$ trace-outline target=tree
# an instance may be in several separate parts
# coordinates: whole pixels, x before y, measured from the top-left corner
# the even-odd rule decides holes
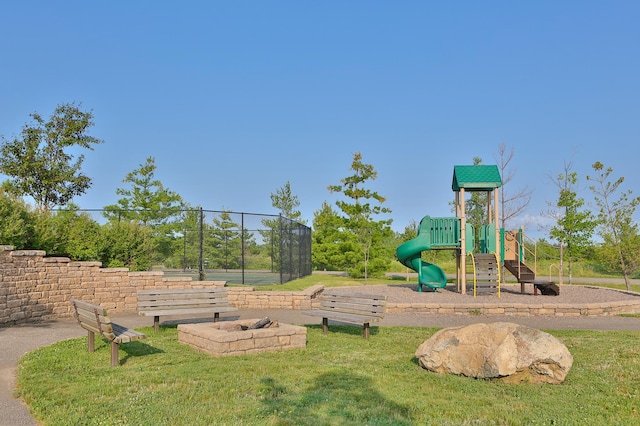
[[[474,235],[474,246],[479,249],[480,241],[480,231],[483,225],[487,224],[489,220],[488,215],[489,194],[484,191],[473,191],[468,199],[465,203],[466,212],[465,213],[467,223],[472,225],[473,229],[475,230]],[[478,165],[482,164],[482,159],[479,157],[473,157],[473,164]]]
[[[562,275],[563,265],[563,247],[567,246],[567,252],[569,263],[569,283],[571,283],[572,273],[572,258],[591,245],[591,238],[597,223],[593,215],[589,210],[583,209],[584,199],[580,198],[575,190],[579,179],[577,173],[571,171],[572,163],[565,163],[565,169],[553,182],[559,189],[559,195],[555,206],[560,209],[551,214],[556,220],[556,224],[550,228],[550,237],[559,242],[561,248],[560,259],[560,271]]]
[[[335,210],[325,201],[322,205],[321,209],[314,212],[312,236],[312,262],[316,270],[325,270],[334,271],[345,270],[359,258],[353,250],[354,243],[348,241],[350,236],[342,232],[343,220]]]
[[[24,200],[2,190],[0,192],[0,242],[5,245],[10,245],[18,250],[28,248],[34,232],[34,220],[31,212]]]
[[[200,248],[200,207],[194,208],[185,206],[185,210],[180,223],[176,226],[180,229],[176,232],[182,238],[176,238],[174,242],[173,255],[169,263],[168,267],[173,268],[182,268],[185,272],[188,270],[199,270]],[[209,225],[204,224],[205,228]],[[207,232],[203,230],[203,234]]]
[[[594,194],[596,203],[600,209],[599,215],[600,233],[604,241],[603,248],[610,250],[603,250],[604,259],[617,259],[618,266],[617,270],[623,274],[627,290],[631,291],[630,275],[640,268],[640,260],[638,256],[640,249],[640,239],[638,235],[638,225],[633,219],[633,215],[640,201],[640,197],[632,197],[632,191],[621,192],[618,200],[613,200],[624,180],[623,176],[614,181],[609,180],[613,171],[611,167],[606,168],[601,162],[595,162],[592,167],[596,175],[592,177],[587,175],[587,179],[596,183],[589,187]]]
[[[300,204],[297,196],[292,193],[290,183],[288,180],[282,187],[277,189],[275,193],[270,194],[273,207],[279,210],[280,218],[265,218],[260,222],[268,229],[260,231],[264,243],[264,247],[269,249],[269,254],[272,260],[272,265],[279,265],[275,268],[279,270],[280,259],[279,254],[281,224],[281,216],[282,217],[304,224],[307,222],[302,219],[302,213],[297,209]]]
[[[71,104],[58,105],[47,122],[39,113],[30,114],[33,122],[24,126],[20,136],[9,141],[2,138],[0,165],[0,172],[11,178],[10,185],[11,191],[18,196],[26,195],[32,197],[38,207],[47,210],[53,207],[66,205],[76,196],[84,193],[91,185],[91,179],[81,172],[84,155],[74,156],[68,152],[78,148],[93,149],[93,145],[103,142],[87,134],[88,129],[94,125],[92,112],[82,112],[79,105]]]
[[[130,222],[109,222],[101,227],[101,242],[99,248],[99,255],[103,266],[111,268],[116,267],[124,267],[128,268],[132,271],[139,271],[148,270],[152,264],[152,241],[149,228],[142,226],[138,223]]]
[[[206,251],[206,257],[210,258],[208,268],[232,269],[238,269],[241,267],[242,251],[242,232],[239,225],[233,221],[229,211],[222,211],[218,216],[213,218],[213,226],[208,229],[205,241]]]
[[[515,170],[508,168],[514,156],[514,149],[513,146],[509,151],[504,143],[499,145],[498,150],[498,154],[496,160],[502,179],[502,189],[500,193],[501,228],[506,229],[510,221],[522,213],[528,206],[531,200],[532,190],[525,187],[515,192],[507,192],[507,188],[512,181],[515,175]]]
[[[183,209],[184,204],[180,195],[166,188],[159,180],[155,179],[155,172],[157,168],[153,157],[147,157],[145,164],[140,164],[138,168],[127,174],[123,182],[131,185],[131,189],[118,188],[115,193],[122,196],[115,205],[109,205],[104,208],[106,217],[112,220],[135,220],[146,226],[155,227],[166,224]]]
[[[101,236],[100,224],[85,212],[79,212],[76,205],[71,204],[66,207],[55,212],[45,210],[38,212],[36,223],[37,234],[36,232],[37,247],[51,255],[59,255],[66,256],[76,261],[99,261],[99,244]]]
[[[361,153],[354,153],[351,168],[353,174],[341,180],[339,185],[332,185],[328,186],[329,191],[342,193],[348,200],[339,200],[335,203],[343,214],[341,231],[354,236],[357,250],[359,250],[361,256],[363,269],[360,271],[352,264],[350,272],[354,275],[363,273],[366,280],[369,273],[368,267],[371,261],[371,271],[375,273],[386,269],[390,263],[391,255],[386,247],[381,243],[391,232],[390,226],[392,219],[375,221],[376,215],[391,213],[391,209],[381,206],[387,200],[376,192],[366,188],[364,183],[377,178],[377,173],[372,165],[363,163]],[[371,202],[377,203],[372,206]]]
[[[156,165],[153,157],[147,157],[146,162],[133,171],[127,174],[123,182],[130,184],[131,189],[117,188],[116,193],[122,196],[115,205],[104,206],[104,215],[111,221],[133,221],[150,228],[153,241],[153,250],[156,255],[154,261],[162,261],[172,254],[176,233],[181,232],[180,225],[181,215],[184,209],[184,203],[180,195],[166,188],[155,176]]]
[[[292,193],[290,183],[288,180],[282,187],[277,189],[275,193],[271,193],[270,195],[273,207],[277,208],[282,216],[302,224],[306,224],[306,221],[302,217],[302,213],[297,209],[300,205],[298,197]]]

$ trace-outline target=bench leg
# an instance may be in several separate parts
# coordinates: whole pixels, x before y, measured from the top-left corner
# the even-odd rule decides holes
[[[154,316],[154,330],[156,333],[159,329],[159,316]]]
[[[94,352],[95,344],[95,336],[94,332],[90,331],[88,331],[88,344],[87,349],[88,347],[88,352],[90,353]]]
[[[323,334],[326,334],[328,331],[328,318],[323,318],[322,321],[322,326]]]
[[[368,323],[364,323],[363,327],[364,329],[364,337],[365,339],[369,339],[370,333],[370,324]]]
[[[111,342],[111,366],[114,367],[119,365],[119,361],[118,352],[119,346],[116,342]]]
[[[214,315],[214,322],[218,322],[219,320],[219,312],[215,312]]]

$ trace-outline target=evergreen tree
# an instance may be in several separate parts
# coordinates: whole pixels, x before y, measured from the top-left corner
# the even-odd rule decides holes
[[[389,236],[391,232],[390,225],[392,220],[374,220],[378,215],[391,213],[391,209],[381,206],[387,200],[376,192],[366,188],[366,182],[377,179],[377,172],[373,166],[362,162],[362,153],[354,153],[351,169],[353,174],[341,180],[339,185],[330,185],[328,188],[330,192],[342,193],[347,200],[337,200],[336,204],[342,213],[342,232],[354,238],[343,238],[344,242],[356,242],[353,248],[359,252],[359,257],[362,262],[359,267],[356,263],[350,265],[349,272],[353,275],[360,275],[367,279],[369,273],[374,274],[382,272],[388,268],[392,256],[387,247],[383,244],[383,240]]]
[[[279,210],[280,215],[284,217],[305,225],[306,221],[302,218],[302,214],[298,209],[300,202],[297,196],[292,193],[290,182],[288,180],[282,187],[277,189],[276,192],[270,195],[273,207]]]
[[[185,271],[192,270],[198,270],[199,266],[200,250],[200,214],[199,207],[195,208],[185,205],[185,209],[178,224],[176,224],[176,237],[173,243],[172,257],[169,261],[167,266],[171,268],[179,268]],[[209,226],[205,224],[205,229]]]
[[[206,256],[209,268],[230,269],[238,269],[241,267],[242,251],[242,233],[238,224],[233,221],[229,211],[223,211],[218,216],[213,219],[213,224],[206,234],[205,244]]]
[[[302,219],[302,213],[297,209],[300,204],[297,196],[292,193],[290,182],[288,180],[282,187],[277,189],[275,193],[271,193],[272,206],[279,210],[280,217],[276,218],[266,218],[262,219],[262,223],[267,229],[260,231],[263,242],[263,246],[272,260],[273,269],[280,270],[279,266],[280,262],[280,235],[283,230],[281,219],[286,218],[304,224],[307,222]]]
[[[154,254],[153,261],[162,263],[166,259],[171,257],[175,243],[176,235],[181,231],[180,225],[184,208],[184,203],[180,195],[166,188],[155,176],[156,165],[153,157],[147,157],[146,162],[133,171],[127,174],[123,182],[129,184],[130,188],[117,188],[116,193],[121,196],[116,205],[109,205],[104,208],[104,215],[111,221],[132,221],[150,228],[153,241],[152,249]]]

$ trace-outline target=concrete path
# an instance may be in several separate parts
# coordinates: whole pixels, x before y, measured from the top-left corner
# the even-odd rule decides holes
[[[57,341],[84,336],[86,332],[78,326],[75,320],[61,320],[44,323],[20,325],[0,328],[0,425],[7,426],[38,425],[30,415],[28,408],[21,400],[14,397],[13,392],[15,385],[15,372],[18,361],[25,354],[39,347],[46,346]],[[627,330],[640,331],[640,319],[624,317],[568,317],[564,318],[539,316],[533,317],[500,316],[494,315],[436,315],[414,314],[388,314],[378,325],[389,326],[449,327],[481,322],[508,321],[535,328],[548,330],[559,329],[610,330]],[[320,324],[319,318],[305,316],[300,310],[242,310],[237,313],[222,315],[222,320],[229,320],[267,317],[280,322],[294,324]],[[152,325],[152,320],[147,317],[141,317],[136,314],[116,314],[111,317],[116,322],[135,328]]]

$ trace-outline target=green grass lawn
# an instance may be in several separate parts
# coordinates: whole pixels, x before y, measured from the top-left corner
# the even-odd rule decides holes
[[[41,348],[23,357],[18,368],[18,393],[29,405],[35,417],[45,425],[424,425],[621,425],[640,424],[640,332],[550,331],[565,343],[574,357],[574,366],[563,385],[507,385],[500,382],[434,374],[420,368],[414,356],[416,348],[436,331],[431,328],[399,327],[373,327],[370,340],[362,339],[362,327],[332,326],[329,334],[323,335],[319,326],[308,326],[307,348],[268,354],[215,358],[199,353],[177,342],[177,328],[163,326],[156,334],[151,327],[142,329],[148,336],[148,340],[123,344],[120,353],[121,367],[109,367],[110,351],[106,342],[96,338],[96,353],[86,352],[86,338],[72,339]]]

